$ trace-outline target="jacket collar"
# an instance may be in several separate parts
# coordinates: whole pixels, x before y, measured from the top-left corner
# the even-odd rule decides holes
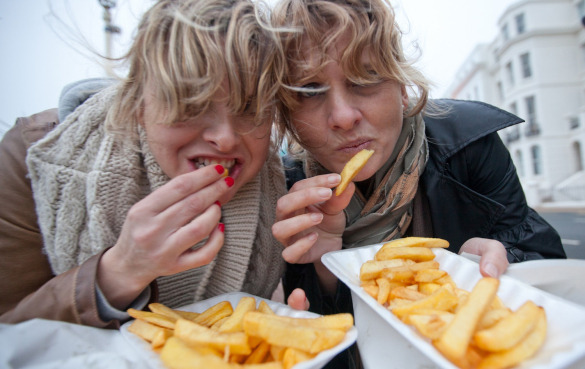
[[[496,131],[525,121],[508,112],[491,105],[482,102],[450,99],[431,100],[431,104],[437,105],[440,114],[431,116],[425,115],[424,118],[429,145],[433,145],[434,154],[444,160],[470,143]]]

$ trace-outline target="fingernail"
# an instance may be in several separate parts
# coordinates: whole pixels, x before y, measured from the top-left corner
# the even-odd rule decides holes
[[[318,190],[318,195],[323,198],[327,198],[331,196],[332,191],[331,189],[323,188]]]
[[[219,174],[223,174],[224,172],[224,168],[223,166],[218,164],[219,165],[215,165],[215,168],[218,173]]]
[[[310,217],[313,222],[320,222],[322,220],[323,216],[323,214],[317,213],[312,213],[311,212]]]
[[[221,207],[221,205],[219,201],[215,201],[215,204],[220,207]]]
[[[484,272],[490,276],[496,278],[498,277],[498,271],[494,264],[489,263],[484,266]]]
[[[330,174],[327,179],[328,183],[333,184],[335,184],[339,183],[341,179],[339,178],[342,177],[338,174]]]
[[[220,230],[223,234],[225,230],[225,224],[223,223],[219,223],[218,226],[219,232]]]
[[[224,180],[228,187],[232,187],[234,183],[234,179],[233,178],[228,176],[229,177],[224,178]]]

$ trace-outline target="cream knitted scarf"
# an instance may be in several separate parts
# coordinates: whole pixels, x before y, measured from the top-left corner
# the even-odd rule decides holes
[[[44,248],[54,272],[60,274],[82,263],[90,257],[115,244],[128,211],[130,207],[169,180],[156,162],[146,143],[144,131],[140,129],[138,146],[125,144],[105,131],[103,123],[117,87],[112,86],[92,96],[53,131],[29,149],[27,159],[39,223],[44,239]],[[284,269],[284,263],[281,256],[282,246],[272,237],[271,230],[274,219],[276,201],[286,192],[283,170],[277,150],[273,149],[259,174],[242,188],[230,202],[222,206],[222,222],[226,225],[224,246],[211,264],[172,276],[158,278],[160,301],[175,307],[231,291],[242,291],[268,298],[276,287]]]

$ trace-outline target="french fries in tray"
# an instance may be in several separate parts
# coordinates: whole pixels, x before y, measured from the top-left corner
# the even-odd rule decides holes
[[[212,305],[199,312],[172,309],[159,303],[149,304],[150,311],[127,310],[135,320],[127,324],[127,332],[137,336],[149,344],[152,351],[157,354],[164,367],[172,369],[200,368],[253,369],[270,369],[291,368],[300,363],[309,363],[324,351],[328,354],[317,362],[322,364],[355,341],[356,334],[352,314],[338,314],[322,316],[300,311],[311,316],[293,316],[289,314],[278,314],[265,300],[241,293],[229,294],[229,299],[223,300],[218,297]]]
[[[485,277],[480,279],[470,291],[459,288],[447,272],[440,269],[431,248],[447,248],[449,243],[440,239],[411,237],[388,242],[377,251],[373,260],[364,262],[360,270],[360,282],[365,291],[405,323],[411,325],[424,337],[430,340],[435,348],[459,368],[498,369],[511,368],[534,355],[546,340],[547,323],[545,310],[529,300],[515,311],[507,307],[498,296],[499,280]]]
[[[350,289],[353,301],[355,324],[358,332],[357,343],[364,369],[400,369],[409,368],[457,369],[458,367],[533,369],[570,369],[585,368],[585,318],[585,309],[579,305],[504,274],[497,281],[481,276],[477,262],[449,251],[444,240],[433,238],[405,238],[386,244],[382,243],[330,252],[321,258],[324,265]],[[418,262],[405,256],[413,252],[404,249],[420,247],[430,249],[436,257],[430,260],[426,251],[416,251]]]

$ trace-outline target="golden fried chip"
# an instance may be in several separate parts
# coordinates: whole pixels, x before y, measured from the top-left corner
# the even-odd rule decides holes
[[[535,326],[541,308],[531,301],[526,301],[524,304],[511,314],[503,318],[496,324],[489,328],[476,332],[473,338],[475,345],[481,349],[494,352],[509,349],[521,341]]]
[[[482,316],[490,305],[497,292],[499,285],[499,280],[494,278],[484,277],[478,281],[472,290],[466,302],[455,315],[453,320],[438,339],[433,341],[433,345],[446,357],[455,364],[461,366],[465,366],[466,354],[468,350],[469,344],[475,330]]]
[[[365,165],[374,152],[373,150],[363,149],[352,157],[345,165],[340,174],[341,176],[341,180],[340,184],[336,187],[335,191],[335,195],[338,196],[343,193],[349,184],[355,177],[359,172]]]
[[[223,350],[227,351],[228,347],[231,354],[251,354],[251,349],[248,343],[248,338],[244,332],[219,332],[199,324],[184,319],[180,319],[176,321],[175,330],[175,336],[192,345],[206,345],[219,350]]]
[[[156,325],[166,328],[173,329],[175,324],[176,319],[163,315],[156,313],[138,310],[131,308],[126,311],[132,318],[143,320]]]
[[[262,338],[272,345],[288,347],[292,347],[310,353],[316,353],[333,347],[338,344],[344,339],[346,330],[340,329],[324,328],[333,325],[347,326],[344,322],[346,315],[351,319],[353,326],[353,318],[350,314],[337,314],[325,316],[317,318],[297,318],[266,314],[254,311],[246,314],[244,318],[244,330],[248,335]],[[340,316],[340,321],[333,321],[335,316]],[[324,320],[319,320],[322,318],[328,318]]]
[[[221,325],[218,329],[221,332],[232,332],[243,331],[242,324],[244,316],[247,312],[252,311],[256,309],[256,301],[254,297],[245,296],[241,298],[233,312]]]
[[[438,238],[416,237],[405,237],[386,242],[383,244],[382,248],[403,247],[416,247],[439,248],[448,248],[450,243],[446,240]]]
[[[540,308],[538,314],[536,324],[533,330],[517,345],[508,350],[492,353],[486,356],[479,364],[478,369],[499,369],[510,368],[518,364],[524,360],[533,356],[545,342],[547,331],[547,326],[546,315],[544,309]]]
[[[395,247],[391,248],[382,248],[375,254],[374,259],[377,260],[406,259],[412,260],[416,262],[428,261],[433,260],[435,256],[432,250],[428,248],[424,247]]]

